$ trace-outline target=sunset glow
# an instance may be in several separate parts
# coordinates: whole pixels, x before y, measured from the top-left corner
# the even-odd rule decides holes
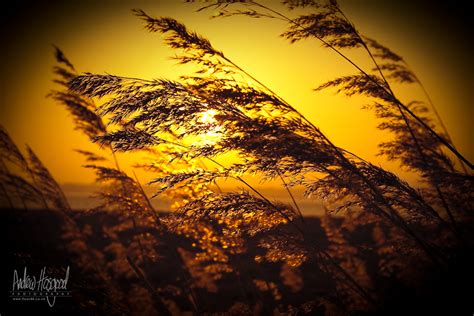
[[[11,41],[5,49],[9,54],[3,77],[2,96],[1,120],[19,144],[27,143],[35,149],[61,183],[91,183],[94,178],[92,173],[83,170],[74,149],[83,148],[94,151],[95,147],[82,135],[71,128],[71,117],[51,99],[44,97],[57,86],[51,82],[53,62],[51,42],[61,47],[80,72],[114,73],[126,76],[144,78],[170,77],[175,78],[186,72],[187,66],[179,66],[168,59],[175,53],[164,46],[159,35],[146,33],[141,22],[129,11],[134,5],[127,2],[118,2],[111,7],[99,5],[95,7],[71,3],[67,10],[56,16],[54,7],[50,17],[24,16],[29,22],[22,29],[29,34]],[[291,46],[278,36],[284,27],[285,23],[243,17],[209,20],[207,13],[194,13],[197,6],[166,2],[144,2],[142,8],[153,15],[171,16],[186,23],[189,28],[208,37],[215,46],[268,86],[277,91],[324,131],[337,144],[393,170],[412,181],[416,178],[400,169],[397,162],[389,162],[376,155],[379,143],[387,136],[376,129],[377,123],[372,114],[359,108],[368,102],[363,98],[348,99],[343,96],[335,96],[332,91],[312,92],[315,87],[332,77],[353,73],[351,66],[313,41],[304,41]],[[341,1],[341,5],[364,32],[375,38],[382,38],[383,42],[402,54],[423,81],[446,124],[457,147],[473,160],[474,150],[468,136],[469,120],[473,115],[467,84],[458,83],[460,78],[464,78],[466,68],[456,63],[468,54],[460,50],[461,58],[452,58],[449,50],[443,50],[449,38],[432,38],[427,28],[410,27],[416,20],[405,21],[399,30],[398,16],[391,15],[389,9],[379,10],[377,5],[358,6],[349,1]],[[422,92],[414,87],[399,86],[400,94],[408,99],[415,93],[417,99],[424,99]],[[130,165],[136,162],[124,155],[120,160]],[[435,48],[433,54],[425,52],[421,45]],[[348,52],[362,61],[362,53]],[[137,170],[141,179],[148,177]],[[49,147],[51,143],[57,144],[53,150]],[[60,18],[68,15],[68,20]],[[57,155],[63,158],[58,162]]]
[[[469,315],[473,310],[472,292],[466,291],[474,282],[474,194],[472,124],[472,21],[468,4],[461,1],[432,2],[421,0],[303,0],[111,1],[107,0],[35,1],[6,2],[0,21],[3,25],[0,124],[0,219],[7,234],[2,252],[9,281],[2,285],[0,315],[56,314],[157,316],[210,315],[298,316],[383,315]]]

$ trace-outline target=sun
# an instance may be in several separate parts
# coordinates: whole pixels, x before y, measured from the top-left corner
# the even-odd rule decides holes
[[[198,122],[203,125],[207,127],[207,131],[199,136],[199,143],[210,144],[215,144],[219,139],[221,135],[220,131],[222,127],[218,123],[215,117],[218,112],[212,109],[208,109],[200,114],[200,117],[198,118]]]
[[[215,116],[217,113],[218,112],[212,109],[210,109],[203,112],[201,113],[201,117],[199,118],[199,122],[204,124],[208,124],[210,126],[215,125],[217,122],[216,118],[215,120]]]

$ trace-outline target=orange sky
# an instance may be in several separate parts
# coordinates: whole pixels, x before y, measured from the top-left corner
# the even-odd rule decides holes
[[[315,93],[311,89],[337,76],[355,73],[354,69],[334,54],[312,39],[292,45],[278,36],[286,26],[283,22],[262,19],[234,18],[208,20],[210,12],[193,13],[196,7],[176,1],[87,1],[59,1],[42,4],[18,5],[7,10],[8,19],[3,18],[6,43],[2,49],[2,59],[0,123],[4,125],[18,144],[28,143],[37,153],[60,183],[91,183],[95,177],[91,171],[81,168],[83,160],[73,149],[95,150],[95,146],[89,143],[86,137],[73,129],[72,120],[63,108],[44,96],[53,88],[51,70],[54,64],[52,44],[59,46],[79,70],[147,78],[177,78],[185,69],[167,58],[174,53],[164,45],[160,36],[144,31],[142,22],[131,13],[131,8],[140,8],[153,16],[171,16],[183,22],[191,29],[209,38],[215,47],[221,50],[231,59],[281,95],[324,131],[334,143],[395,172],[410,180],[414,177],[400,172],[396,164],[387,162],[381,157],[376,157],[377,144],[387,136],[376,129],[376,122],[372,113],[361,110],[359,106],[369,101],[362,98],[348,98],[334,95],[331,91]],[[344,0],[340,4],[362,33],[377,39],[405,57],[425,85],[445,122],[458,149],[473,162],[474,152],[469,131],[473,114],[470,72],[471,44],[463,40],[464,32],[459,30],[464,24],[455,16],[441,23],[439,19],[443,8],[435,10],[426,6],[429,2],[404,1],[389,5],[375,0],[356,1]],[[395,86],[402,100],[424,99],[419,88]],[[352,51],[348,53],[366,68],[370,65],[365,55]],[[125,163],[131,161],[132,155],[126,154],[118,158]],[[265,1],[271,6],[279,8],[275,1]]]

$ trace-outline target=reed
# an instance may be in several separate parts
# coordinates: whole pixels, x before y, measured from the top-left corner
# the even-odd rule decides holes
[[[452,276],[456,254],[471,251],[472,235],[466,228],[472,220],[472,175],[460,171],[449,155],[457,156],[467,167],[473,167],[449,140],[449,135],[438,133],[433,114],[442,128],[442,122],[431,102],[431,110],[419,101],[403,103],[398,99],[394,84],[422,84],[401,56],[376,41],[360,33],[335,1],[306,1],[285,0],[286,8],[312,10],[296,18],[255,1],[208,1],[199,10],[217,9],[216,17],[244,16],[286,21],[289,28],[281,35],[293,43],[305,39],[316,39],[353,66],[358,72],[322,83],[315,90],[332,89],[349,97],[365,95],[371,102],[363,108],[373,111],[380,121],[379,128],[392,133],[393,139],[380,144],[380,154],[422,177],[422,186],[414,187],[396,175],[338,146],[313,122],[266,84],[232,60],[203,36],[170,17],[154,17],[141,10],[133,10],[149,32],[161,34],[166,45],[176,50],[175,61],[195,67],[177,79],[146,79],[108,74],[80,73],[59,48],[55,47],[55,81],[60,87],[48,94],[69,111],[76,129],[98,146],[94,151],[77,149],[96,176],[100,203],[87,212],[77,212],[76,217],[98,217],[95,227],[81,226],[73,219],[65,230],[80,236],[81,243],[69,247],[90,254],[81,264],[97,274],[97,279],[105,281],[104,290],[115,314],[175,314],[176,308],[201,314],[225,312],[209,305],[209,295],[233,296],[235,302],[227,304],[225,313],[265,315],[306,313],[349,314],[384,312],[392,294],[386,283],[409,288],[434,276]],[[36,205],[73,214],[61,188],[30,147],[25,157],[2,127],[0,131],[1,191],[11,207]],[[155,176],[149,183],[155,190],[154,197],[148,197],[134,172],[132,178],[119,163],[120,152],[145,152],[149,160],[134,164]],[[326,214],[316,221],[303,217],[294,189],[303,189],[305,198],[325,201]],[[248,180],[249,175],[280,183],[282,191],[290,197],[292,205],[272,200]],[[346,49],[363,49],[374,68],[365,70],[346,55]],[[150,199],[165,195],[173,200],[172,212],[166,215],[154,209]],[[219,184],[231,178],[236,188],[223,190]],[[277,276],[270,270],[278,266]]]
[[[172,143],[187,149],[186,153],[175,151],[175,157],[192,159],[203,158],[215,163],[216,170],[195,169],[173,172],[151,182],[161,184],[158,194],[169,189],[184,186],[209,184],[218,179],[234,178],[247,185],[241,176],[258,173],[265,179],[285,178],[292,179],[284,188],[300,185],[306,188],[306,195],[339,202],[338,212],[356,209],[376,216],[381,223],[390,223],[435,264],[443,269],[447,260],[438,249],[441,245],[426,237],[425,230],[433,226],[440,226],[453,233],[425,196],[393,174],[337,147],[326,135],[296,109],[261,82],[232,61],[202,36],[190,31],[182,24],[172,18],[154,18],[139,9],[134,12],[143,19],[147,30],[164,34],[166,44],[180,52],[175,58],[181,64],[194,63],[198,68],[194,74],[182,76],[180,82],[163,79],[148,80],[110,75],[88,74],[79,75],[70,82],[71,89],[90,98],[110,97],[108,101],[101,104],[98,111],[102,115],[111,115],[113,122],[126,122],[126,128],[98,137],[99,141],[112,144],[116,150],[130,151]],[[396,144],[387,145],[393,154],[410,155],[408,166],[426,171],[428,154],[420,151],[420,141],[442,144],[426,127],[419,116],[413,117],[417,109],[399,104],[386,79],[364,73],[360,75],[343,77],[322,85],[319,89],[337,86],[348,95],[364,94],[393,106],[386,112],[380,113],[380,117],[397,116],[397,127],[384,125],[388,129],[399,130],[412,139],[402,151]],[[251,225],[257,229],[278,226],[279,222],[272,222],[270,213],[291,224],[301,239],[302,259],[315,250],[305,239],[305,229],[293,220],[298,213],[289,206],[281,207],[265,198],[255,188],[247,186],[254,195],[212,192],[186,204],[176,212],[188,221],[199,219],[203,216],[209,220],[221,213],[228,218],[233,210],[244,218],[238,228],[245,232],[246,219],[244,207],[249,202],[261,222]],[[341,33],[330,32],[325,41],[334,49],[362,45],[363,39],[348,22],[330,12],[318,17],[311,16],[311,22],[327,19],[328,27],[336,23],[345,23]],[[343,275],[344,281],[369,302],[373,303],[374,299],[348,272],[337,265],[331,255],[320,250],[317,255]],[[401,81],[411,81],[410,72],[397,66],[376,64],[381,71],[389,71],[391,77]],[[210,130],[220,135],[215,143],[198,142],[190,146],[183,145],[187,136],[205,136]],[[284,35],[295,41],[313,34],[297,26]],[[437,162],[437,171],[444,172],[450,164],[448,158],[438,153],[429,157]],[[219,157],[230,152],[236,153],[241,161],[225,165],[217,162]],[[213,113],[213,122],[202,122],[202,113]],[[407,123],[407,112],[420,135],[414,136],[414,127]],[[257,85],[251,85],[237,78],[249,78]],[[267,207],[258,207],[254,199],[263,203]],[[284,250],[284,243],[273,241]],[[170,135],[177,139],[171,143]],[[397,115],[393,108],[400,110]],[[430,160],[430,168],[435,164]]]

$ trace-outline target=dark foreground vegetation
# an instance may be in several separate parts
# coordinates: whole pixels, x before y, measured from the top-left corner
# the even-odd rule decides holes
[[[132,245],[136,233],[131,222],[117,233],[116,227],[123,224],[123,219],[110,212],[97,212],[93,213],[73,212],[73,216],[83,233],[82,237],[65,234],[62,228],[69,225],[62,214],[48,210],[20,210],[2,209],[1,214],[2,229],[8,233],[3,247],[7,264],[3,271],[9,275],[2,285],[2,299],[11,286],[10,273],[14,269],[21,271],[25,265],[34,272],[45,266],[63,276],[67,265],[71,268],[68,289],[72,291],[72,298],[58,298],[54,307],[50,307],[44,302],[18,302],[6,301],[1,305],[4,315],[22,314],[27,311],[58,315],[158,315],[155,299],[147,289],[147,285],[139,278],[125,258],[137,251]],[[160,297],[172,313],[177,315],[187,312],[196,312],[190,302],[195,299],[199,313],[206,314],[247,315],[258,313],[265,315],[273,313],[307,315],[348,314],[338,306],[338,300],[342,300],[338,286],[313,260],[308,260],[298,268],[280,263],[255,263],[255,257],[262,255],[261,249],[249,239],[246,251],[231,258],[239,268],[238,273],[224,273],[218,278],[198,267],[190,266],[190,253],[196,253],[193,242],[187,238],[157,231],[150,227],[139,227],[140,232],[151,234],[156,241],[153,250],[156,256],[147,258],[145,263],[140,256],[136,258],[148,282],[158,289]],[[418,271],[412,268],[404,277],[413,281],[409,287],[394,277],[381,275],[377,270],[377,263],[383,259],[367,250],[376,243],[369,227],[351,233],[351,240],[357,249],[353,257],[362,259],[366,266],[359,266],[373,277],[379,292],[379,307],[371,312],[352,311],[351,314],[369,315],[382,313],[391,315],[418,314],[469,315],[474,307],[473,295],[470,288],[474,279],[472,253],[452,253],[449,272],[441,273],[434,269]],[[308,217],[306,221],[312,229],[307,236],[321,248],[328,251],[330,243],[322,225],[327,219]],[[343,220],[332,218],[330,224],[339,227],[343,224]],[[87,241],[87,249],[81,249],[81,242],[83,236]],[[104,272],[109,276],[104,281]]]

